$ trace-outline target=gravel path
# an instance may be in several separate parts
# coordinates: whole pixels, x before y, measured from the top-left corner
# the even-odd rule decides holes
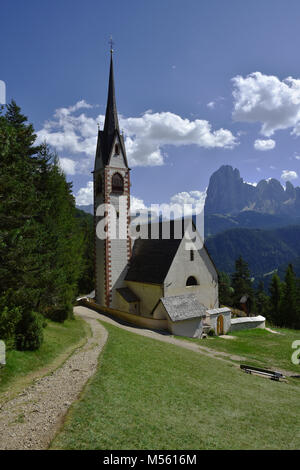
[[[59,368],[49,375],[37,380],[11,401],[4,403],[0,408],[0,450],[13,449],[17,450],[26,449],[46,449],[62,422],[63,418],[72,402],[77,399],[87,380],[96,371],[99,355],[107,339],[107,333],[105,329],[95,318],[99,318],[98,314],[90,315],[83,311],[75,312],[90,324],[92,335],[84,346],[78,350]]]

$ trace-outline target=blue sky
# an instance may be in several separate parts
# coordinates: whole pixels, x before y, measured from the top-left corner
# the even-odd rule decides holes
[[[230,164],[238,168],[246,181],[255,183],[264,178],[275,177],[283,183],[288,179],[299,186],[300,166],[300,64],[298,57],[300,42],[300,2],[296,0],[208,0],[113,0],[60,0],[3,0],[0,12],[0,79],[6,82],[8,102],[13,97],[33,124],[41,139],[46,138],[56,149],[79,202],[88,202],[91,194],[91,179],[97,127],[105,111],[109,65],[109,36],[113,35],[115,46],[114,60],[117,101],[121,124],[127,140],[127,149],[131,166],[132,194],[145,204],[200,199],[209,181],[209,176],[223,164]]]

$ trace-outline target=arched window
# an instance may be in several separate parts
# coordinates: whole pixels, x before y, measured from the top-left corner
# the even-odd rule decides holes
[[[100,175],[99,174],[96,180],[96,194],[98,194],[102,193],[102,179]]]
[[[198,283],[195,277],[194,276],[190,276],[190,278],[189,276],[186,282],[186,286],[191,286],[198,285]]]
[[[119,193],[123,193],[124,185],[123,179],[122,177],[119,173],[115,173],[112,178],[112,192]]]
[[[117,142],[115,145],[115,154],[118,155],[120,154],[120,150],[119,145]]]

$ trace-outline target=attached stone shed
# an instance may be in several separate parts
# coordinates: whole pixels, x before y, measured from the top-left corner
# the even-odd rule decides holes
[[[171,333],[178,336],[184,336],[188,337],[199,338],[202,336],[203,328],[203,320],[206,314],[206,307],[200,303],[194,294],[185,295],[166,297],[161,298],[154,312],[153,317],[159,319],[166,318],[168,323],[168,328]]]
[[[140,300],[138,296],[136,296],[134,292],[127,287],[122,287],[124,288],[120,288],[116,289],[117,292],[119,296],[119,300],[120,310],[127,311],[125,312],[136,314],[138,315],[140,312]]]

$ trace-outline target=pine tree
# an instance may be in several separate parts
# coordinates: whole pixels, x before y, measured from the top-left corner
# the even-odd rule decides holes
[[[71,184],[67,183],[65,177],[58,164],[57,156],[51,152],[48,146],[43,144],[38,156],[42,169],[37,185],[42,210],[40,217],[43,229],[43,248],[41,254],[45,268],[40,281],[42,288],[39,303],[39,309],[46,309],[50,318],[61,321],[72,315],[72,305],[78,291],[77,283],[83,267],[82,257],[83,251],[83,235],[75,216],[75,204]]]
[[[1,290],[5,291],[12,289],[16,298],[20,295],[23,301],[31,303],[30,292],[24,292],[24,288],[27,284],[25,278],[32,275],[34,269],[35,261],[32,255],[35,244],[35,224],[34,215],[38,209],[38,202],[36,196],[34,184],[36,171],[36,165],[31,157],[36,151],[31,144],[34,140],[30,125],[26,128],[22,114],[19,118],[15,107],[9,112],[9,119],[2,116],[0,123],[0,153],[1,163],[0,186],[0,234],[2,242],[0,248],[0,282]],[[27,137],[23,140],[24,132]]]
[[[246,295],[248,298],[248,307],[249,311],[255,311],[255,304],[254,293],[248,265],[240,256],[235,263],[235,271],[232,275],[232,286],[234,290],[233,299],[233,305],[238,308],[240,308],[240,301],[242,297]]]
[[[75,216],[75,205],[71,184],[67,182],[58,164],[58,159],[46,145],[34,146],[36,137],[32,128],[14,101],[7,108],[6,115],[0,115],[0,161],[1,165],[0,180],[0,330],[1,318],[5,320],[8,315],[15,315],[17,336],[16,343],[19,348],[33,349],[40,346],[42,339],[41,321],[36,311],[57,320],[62,321],[72,314],[72,304],[78,291],[78,281],[84,266],[82,258],[83,248],[83,232]]]
[[[280,304],[280,316],[282,325],[291,328],[297,328],[298,322],[298,318],[297,311],[298,307],[297,303],[297,299],[296,278],[291,264],[289,264],[287,268],[284,283],[283,289],[283,293]]]
[[[27,123],[27,117],[21,113],[21,109],[13,99],[6,107],[5,119],[9,126],[14,128],[17,132],[17,141],[23,149],[23,159],[25,155],[29,157],[37,154],[39,150],[39,146],[34,146],[36,138],[32,124]]]
[[[6,115],[0,117],[0,160],[1,164],[0,181],[0,307],[1,327],[3,328],[7,315],[14,326],[15,338],[11,338],[11,333],[7,332],[9,344],[15,344],[21,348],[35,349],[41,344],[43,337],[40,320],[34,309],[36,293],[29,280],[34,275],[36,260],[34,256],[36,223],[34,219],[34,214],[38,207],[34,186],[35,166],[34,156],[37,150],[32,145],[35,139],[32,127],[25,125],[26,118],[19,111],[18,107],[13,103],[8,108]],[[24,322],[24,318],[30,318],[30,322]]]
[[[274,274],[272,278],[271,283],[269,288],[270,296],[269,300],[268,317],[273,324],[277,326],[282,326],[282,322],[281,313],[280,307],[282,299],[282,284],[280,279],[278,275]]]
[[[231,282],[230,277],[227,273],[220,271],[218,274],[219,296],[219,303],[222,305],[230,306],[232,305],[232,301],[233,289],[231,286]]]
[[[264,289],[264,284],[262,280],[259,283],[255,292],[255,302],[257,313],[264,315],[266,314],[268,310],[268,305],[269,299]]]

